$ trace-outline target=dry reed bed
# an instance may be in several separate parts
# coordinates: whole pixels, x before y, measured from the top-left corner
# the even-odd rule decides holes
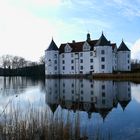
[[[8,108],[1,114],[0,119],[0,140],[86,140],[88,139],[86,131],[86,129],[84,134],[81,134],[80,125],[80,119],[79,112],[76,113],[76,116],[72,122],[70,117],[69,113],[71,113],[68,111],[65,121],[64,120],[63,112],[59,114],[54,117],[54,114],[47,109],[43,110],[30,105],[29,106],[26,111],[22,110],[19,105],[13,105],[11,102],[9,110]],[[105,137],[102,133],[100,129],[96,129],[98,130],[93,133],[92,138],[95,140],[100,140],[105,139]],[[110,140],[111,138],[110,132],[106,135],[106,139]]]

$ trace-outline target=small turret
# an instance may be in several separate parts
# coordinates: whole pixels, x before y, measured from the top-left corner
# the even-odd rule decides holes
[[[48,48],[46,49],[45,54],[45,72],[46,76],[51,76],[51,75],[55,76],[59,75],[59,50],[53,39],[52,40]]]
[[[103,33],[103,31],[101,36],[95,45],[96,46],[111,46],[110,41],[107,40]]]
[[[87,37],[87,42],[91,41],[90,34],[88,32]]]

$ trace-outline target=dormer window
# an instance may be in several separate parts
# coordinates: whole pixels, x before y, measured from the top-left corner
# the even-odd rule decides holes
[[[71,52],[72,50],[72,49],[69,44],[66,44],[65,48],[65,52]]]
[[[90,46],[86,41],[83,45],[83,51],[90,51]]]

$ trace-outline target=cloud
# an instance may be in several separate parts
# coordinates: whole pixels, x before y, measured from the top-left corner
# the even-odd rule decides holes
[[[131,48],[132,58],[133,59],[139,59],[140,61],[140,37],[134,44]]]
[[[7,54],[22,56],[29,60],[33,60],[36,61],[38,60],[40,56],[44,55],[44,51],[48,46],[51,40],[52,36],[57,37],[57,30],[51,24],[47,19],[36,18],[36,17],[24,9],[20,7],[16,7],[16,8],[9,4],[2,2],[0,2],[0,39],[0,55]]]
[[[119,13],[127,17],[128,19],[132,19],[132,17],[140,17],[140,10],[139,10],[140,8],[139,4],[140,6],[140,1],[138,0],[132,0],[134,1],[130,0],[113,0],[114,1],[110,2],[110,5],[112,5],[118,9],[119,9]]]

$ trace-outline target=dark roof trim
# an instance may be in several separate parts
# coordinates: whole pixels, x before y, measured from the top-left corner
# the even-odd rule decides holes
[[[58,50],[59,50],[57,46],[53,40],[53,38],[47,50],[45,51]]]
[[[130,51],[126,45],[123,40],[122,41],[118,49],[116,50],[119,51]]]
[[[96,46],[111,46],[111,45],[110,41],[107,40],[103,33],[102,34],[101,36],[95,45]]]

